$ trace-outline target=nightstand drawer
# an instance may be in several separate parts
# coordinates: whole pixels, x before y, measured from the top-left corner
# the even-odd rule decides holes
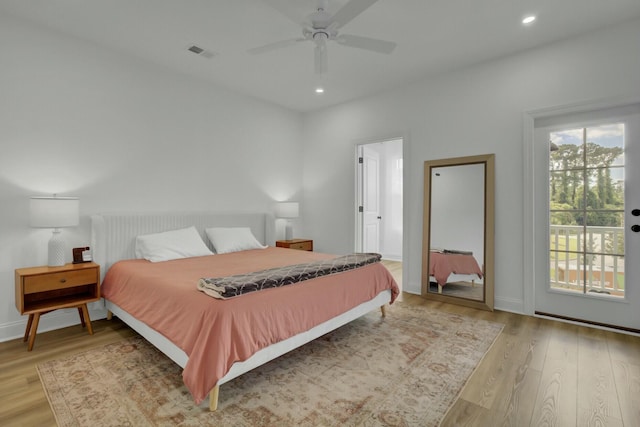
[[[276,247],[288,248],[291,249],[309,251],[313,251],[313,240],[309,239],[293,239],[289,240],[276,240]]]
[[[95,268],[82,270],[69,271],[24,277],[24,294],[28,294],[68,288],[84,285],[98,283],[98,279]]]
[[[295,243],[290,244],[289,247],[291,249],[310,251],[312,250],[312,244],[309,240],[305,242]]]

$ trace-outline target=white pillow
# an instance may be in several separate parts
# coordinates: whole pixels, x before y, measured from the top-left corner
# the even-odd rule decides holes
[[[213,227],[205,230],[207,236],[215,249],[216,253],[220,254],[246,250],[253,249],[263,249],[268,247],[261,244],[252,233],[249,227],[229,227],[225,228],[221,227]]]
[[[183,258],[209,255],[213,255],[202,239],[194,226],[186,228],[159,233],[137,236],[135,244],[135,253],[137,258],[143,258],[153,262],[157,262]]]

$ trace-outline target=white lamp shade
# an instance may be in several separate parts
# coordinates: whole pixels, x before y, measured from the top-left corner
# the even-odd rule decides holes
[[[30,200],[30,226],[38,228],[60,228],[77,226],[79,223],[79,202],[78,198],[68,197],[32,197]]]
[[[281,202],[276,204],[276,209],[275,216],[278,218],[297,218],[299,215],[299,202]]]

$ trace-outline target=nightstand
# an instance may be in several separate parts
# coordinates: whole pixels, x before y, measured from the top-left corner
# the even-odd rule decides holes
[[[309,239],[293,239],[289,240],[276,240],[276,247],[288,248],[293,249],[309,251],[313,251],[313,240]]]
[[[36,335],[40,316],[51,311],[68,308],[77,308],[82,326],[86,326],[89,334],[93,334],[87,304],[100,299],[100,266],[92,262],[87,263],[69,264],[59,267],[51,267],[45,266],[39,267],[21,268],[15,270],[15,299],[16,307],[21,314],[28,314],[29,316],[23,341],[28,341],[28,351],[32,350]]]

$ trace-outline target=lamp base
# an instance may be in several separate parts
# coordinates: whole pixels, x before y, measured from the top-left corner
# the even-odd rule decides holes
[[[66,246],[64,240],[60,237],[61,230],[55,229],[51,238],[48,243],[48,266],[52,267],[65,265],[65,260]]]
[[[285,233],[285,240],[292,240],[293,236],[293,225],[291,220],[287,220],[286,222]]]

